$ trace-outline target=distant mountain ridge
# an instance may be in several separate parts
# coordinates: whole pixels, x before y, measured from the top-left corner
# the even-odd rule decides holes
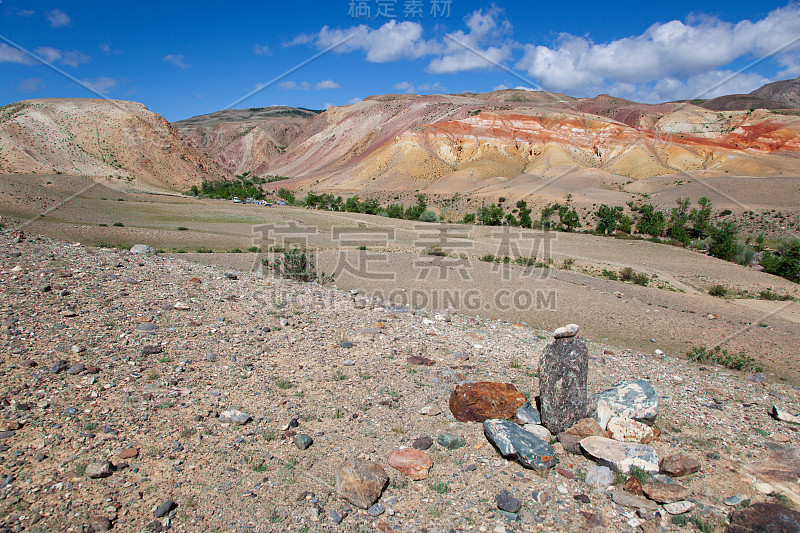
[[[793,79],[779,81],[765,85],[749,94],[783,104],[787,108],[800,108],[800,77]]]
[[[747,94],[724,95],[698,104],[708,109],[724,111],[733,110],[768,109],[774,110],[783,109],[800,109],[800,78],[778,81],[763,86]]]
[[[141,103],[113,100],[57,98],[21,101],[0,108],[0,173],[40,174],[63,173],[121,182],[134,181],[144,186],[183,191],[207,179],[216,179],[225,175],[203,152],[182,138],[178,131],[161,116],[150,111]]]
[[[731,95],[704,101],[643,104],[608,95],[582,99],[543,91],[512,90],[444,95],[391,94],[370,96],[355,104],[320,111],[286,106],[223,110],[171,123],[135,102],[61,98],[23,101],[0,108],[0,173],[42,174],[60,172],[102,179],[125,180],[180,191],[208,179],[219,179],[247,171],[260,176],[274,174],[291,177],[280,184],[292,189],[386,197],[407,196],[423,190],[435,194],[490,199],[499,195],[522,199],[536,190],[536,182],[569,173],[574,180],[590,180],[601,189],[617,190],[624,184],[641,178],[690,172],[711,175],[767,176],[800,175],[800,118],[790,105],[799,107],[800,79],[767,84],[749,95]]]
[[[178,121],[173,124],[187,139],[211,157],[217,165],[226,171],[236,175],[245,172],[262,174],[267,170],[268,162],[282,154],[288,146],[301,136],[307,123],[321,112],[307,109],[284,106],[273,106],[262,108],[236,109],[223,110]]]

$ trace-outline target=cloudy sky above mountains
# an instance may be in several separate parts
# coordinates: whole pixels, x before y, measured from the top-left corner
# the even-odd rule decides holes
[[[771,2],[704,2],[704,6],[680,1],[644,9],[639,1],[550,3],[508,2],[483,3],[465,0],[339,0],[280,4],[272,2],[206,6],[186,2],[95,5],[91,2],[58,5],[8,0],[0,5],[0,105],[36,97],[106,97],[139,101],[173,121],[227,107],[255,107],[278,104],[320,109],[330,105],[343,105],[372,94],[485,92],[505,88],[543,89],[581,97],[607,93],[639,101],[652,102],[749,92],[768,82],[800,76],[800,4]]]

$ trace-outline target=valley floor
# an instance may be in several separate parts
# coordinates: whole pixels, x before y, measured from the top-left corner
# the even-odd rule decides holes
[[[744,351],[769,373],[800,384],[800,362],[795,354],[800,332],[800,303],[793,301],[767,301],[755,299],[761,291],[797,297],[799,286],[777,277],[672,246],[575,234],[510,230],[477,226],[440,226],[359,214],[318,211],[287,207],[271,208],[115,189],[80,178],[64,176],[7,176],[0,178],[0,213],[7,228],[24,227],[24,231],[95,245],[124,246],[145,243],[169,255],[249,271],[267,256],[247,252],[247,248],[285,245],[285,240],[304,241],[316,257],[318,270],[336,274],[334,286],[434,310],[452,308],[467,315],[502,319],[550,330],[568,322],[578,322],[589,337],[652,354],[656,349],[679,358],[695,347],[720,345],[733,354]],[[532,268],[483,262],[484,255],[537,257],[537,262],[552,258],[552,268]],[[602,270],[617,272],[626,266],[651,278],[647,287],[602,278]],[[708,288],[723,284],[732,296],[725,299],[708,296]],[[426,250],[440,245],[451,257],[428,256]]]

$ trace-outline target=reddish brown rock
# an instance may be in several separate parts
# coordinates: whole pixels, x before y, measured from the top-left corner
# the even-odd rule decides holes
[[[431,359],[420,356],[409,356],[406,361],[409,365],[430,366],[434,365],[435,361]]]
[[[564,477],[568,479],[573,479],[575,475],[572,471],[559,467],[555,467],[554,470],[559,474]]]
[[[701,467],[700,463],[695,459],[681,453],[678,453],[667,457],[662,460],[659,467],[661,472],[674,477],[682,477],[699,471]]]
[[[557,435],[557,439],[559,443],[563,446],[564,450],[570,453],[577,454],[581,454],[580,442],[583,437],[562,432]]]
[[[576,436],[581,439],[593,436],[599,436],[607,438],[611,437],[610,432],[603,430],[596,420],[590,418],[583,418],[565,431],[566,434]]]
[[[387,458],[388,464],[404,474],[412,480],[421,480],[426,478],[430,469],[433,464],[431,457],[427,452],[412,448],[393,451]]]
[[[754,532],[793,533],[800,530],[800,513],[777,504],[769,503],[756,503],[748,508],[734,512],[731,516],[728,533],[750,533]]]
[[[644,496],[642,485],[638,478],[630,476],[623,486],[623,490],[629,493],[639,496]]]
[[[643,444],[648,444],[652,442],[653,440],[657,440],[660,436],[661,435],[661,431],[658,427],[654,426],[652,426],[652,436],[651,438],[647,438],[642,441]]]
[[[592,513],[585,511],[580,511],[580,513],[585,519],[587,525],[591,528],[601,527],[604,528],[606,527],[606,521],[602,514],[596,513]]]
[[[376,528],[382,533],[394,533],[394,530],[391,525],[386,522],[386,521],[382,519],[377,523]]]
[[[21,424],[19,422],[10,420],[2,419],[0,422],[0,432],[13,431],[21,429]]]
[[[139,452],[136,448],[131,448],[124,450],[119,454],[119,458],[122,459],[130,459],[135,458],[137,457]]]
[[[463,422],[473,421],[482,422],[488,419],[497,419],[514,420],[518,409],[526,402],[526,397],[518,391],[513,384],[489,382],[477,382],[457,385],[450,397],[449,402],[450,410],[458,421]]]
[[[660,503],[669,503],[684,500],[690,496],[691,490],[684,486],[677,483],[664,483],[650,482],[643,485],[642,489],[645,495],[650,499]]]
[[[358,459],[343,462],[336,472],[336,492],[339,497],[362,509],[367,509],[379,499],[389,480],[385,472],[380,466],[370,462]]]

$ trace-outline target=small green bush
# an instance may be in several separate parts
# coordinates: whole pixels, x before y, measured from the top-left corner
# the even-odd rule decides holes
[[[603,269],[601,273],[602,276],[610,280],[617,281],[619,278],[617,272],[608,270],[609,269]]]
[[[758,298],[762,300],[775,301],[787,301],[795,299],[791,295],[780,295],[775,293],[770,290],[772,289],[767,289],[759,292]]]
[[[723,285],[718,284],[711,287],[708,292],[709,295],[716,297],[724,298],[727,294],[727,288]]]
[[[432,246],[428,248],[427,248],[425,252],[426,255],[433,256],[443,257],[447,256],[447,252],[440,247],[442,246]]]
[[[422,222],[428,222],[430,223],[438,221],[438,216],[434,211],[427,209],[420,214],[418,220]]]
[[[703,347],[693,347],[687,354],[688,359],[696,362],[717,364],[733,370],[762,372],[763,368],[756,365],[756,360],[743,351],[738,354],[732,354],[719,346],[710,349]]]
[[[650,476],[644,469],[634,466],[633,465],[630,472],[632,476],[636,478],[642,484],[646,484]]]
[[[294,386],[292,382],[281,378],[275,380],[275,383],[276,387],[283,390],[292,388]]]
[[[277,258],[272,262],[264,258],[262,262],[265,266],[278,276],[296,281],[306,282],[319,281],[324,282],[333,280],[331,276],[326,276],[323,271],[321,276],[317,273],[314,256],[305,249],[298,247],[284,250],[282,255]]]
[[[120,222],[116,222],[112,224],[115,227],[124,227],[124,224]]]
[[[430,486],[433,491],[442,494],[448,493],[450,489],[448,483],[440,481],[431,484]]]
[[[650,278],[647,274],[635,272],[631,267],[626,267],[621,269],[619,273],[619,279],[624,282],[630,282],[642,286],[646,286],[650,283]]]
[[[635,271],[630,267],[626,267],[621,269],[619,273],[619,278],[624,282],[630,282],[635,274]]]

